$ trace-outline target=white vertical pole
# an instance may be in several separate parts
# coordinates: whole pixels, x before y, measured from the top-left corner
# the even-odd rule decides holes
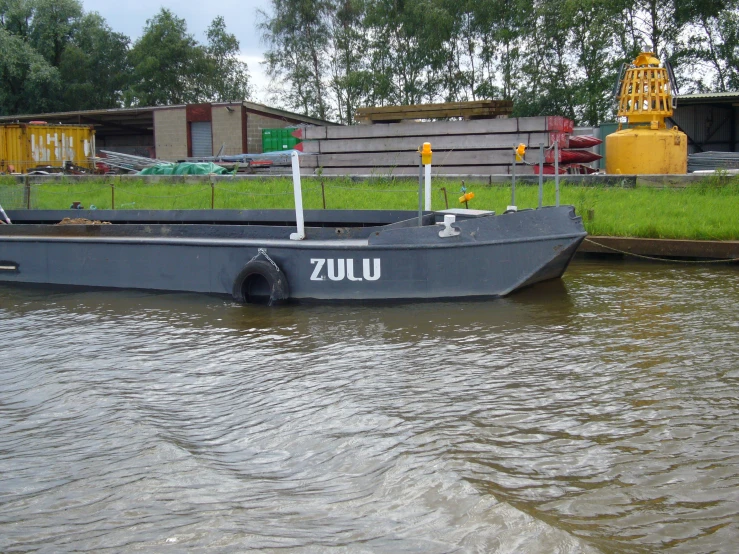
[[[2,220],[6,223],[9,224],[11,224],[11,220],[10,219],[7,215],[3,209],[1,205],[0,206],[0,220]]]
[[[303,212],[302,193],[301,181],[300,174],[299,155],[297,151],[293,151],[291,154],[292,172],[293,177],[294,193],[297,228],[297,233],[293,233],[289,236],[291,240],[303,240],[305,236],[304,216]]]
[[[511,206],[508,208],[515,208],[516,204],[515,198],[516,180],[516,176],[517,156],[516,147],[514,144],[514,157],[512,167],[512,177],[511,200]]]
[[[421,227],[423,226],[423,209],[422,211],[423,201],[422,199],[423,195],[423,167],[422,158],[419,153],[419,169],[418,192],[418,226]]]
[[[425,164],[425,210],[430,212],[432,208],[431,187],[431,164]]]

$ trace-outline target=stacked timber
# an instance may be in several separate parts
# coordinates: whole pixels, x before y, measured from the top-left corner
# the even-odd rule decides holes
[[[552,165],[554,153],[551,147],[557,142],[559,159],[562,164],[585,162],[582,152],[592,155],[588,150],[569,149],[573,124],[571,120],[557,116],[459,121],[396,123],[369,125],[318,127],[304,127],[297,129],[294,135],[304,141],[297,146],[305,153],[313,155],[301,157],[301,167],[326,175],[417,175],[419,161],[418,148],[425,142],[430,142],[434,152],[432,170],[435,175],[507,175],[513,172],[514,150],[522,142],[528,148],[524,163],[517,164],[516,174],[534,174],[539,162],[539,144],[544,146],[545,163]]]
[[[481,100],[479,101],[451,102],[444,103],[374,107],[366,107],[357,109],[355,118],[358,123],[374,123],[379,122],[383,123],[396,122],[407,120],[460,117],[466,120],[473,119],[492,118],[511,115],[513,107],[513,102],[508,100]]]

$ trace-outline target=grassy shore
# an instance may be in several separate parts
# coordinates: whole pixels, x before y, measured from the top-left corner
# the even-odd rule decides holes
[[[739,240],[739,180],[708,178],[701,183],[684,188],[658,188],[648,187],[626,188],[561,184],[561,203],[575,205],[578,214],[584,216],[586,229],[592,235],[710,240]],[[114,198],[116,209],[210,209],[212,201],[214,209],[261,209],[293,207],[292,183],[289,178],[276,177],[262,180],[219,181],[212,188],[209,182],[186,184],[147,183],[143,180],[118,182],[114,180],[77,183],[60,182],[31,185],[31,207],[38,209],[67,209],[74,200],[86,207],[93,205],[100,209],[110,209]],[[324,196],[327,209],[418,209],[417,182],[413,180],[393,181],[379,179],[375,181],[327,180],[322,191],[320,179],[307,178],[303,180],[304,208],[322,209]],[[470,184],[467,188],[476,196],[469,204],[470,208],[491,209],[501,213],[511,201],[510,185]],[[449,207],[459,207],[460,181],[436,179],[433,184],[433,209],[443,209],[446,205],[442,187],[446,188]],[[24,186],[0,178],[0,203],[7,209],[24,207]],[[517,184],[516,203],[520,209],[536,207],[538,200],[538,186]],[[550,181],[545,184],[544,205],[553,205],[555,201],[554,182]]]

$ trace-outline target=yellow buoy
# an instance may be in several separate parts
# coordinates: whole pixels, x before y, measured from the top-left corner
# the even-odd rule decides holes
[[[613,174],[683,174],[687,172],[687,135],[675,127],[667,129],[664,119],[673,115],[673,97],[670,76],[666,67],[662,67],[658,59],[651,53],[641,53],[626,71],[620,86],[618,117],[628,119],[629,128],[622,129],[606,137],[606,172]]]

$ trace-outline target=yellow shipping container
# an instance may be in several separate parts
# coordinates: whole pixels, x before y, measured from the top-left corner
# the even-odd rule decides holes
[[[94,169],[94,162],[89,159],[95,155],[95,131],[92,125],[73,125],[40,123],[17,123],[0,125],[0,173],[25,173],[34,168],[48,166],[61,169],[68,162],[76,166],[90,170]]]

